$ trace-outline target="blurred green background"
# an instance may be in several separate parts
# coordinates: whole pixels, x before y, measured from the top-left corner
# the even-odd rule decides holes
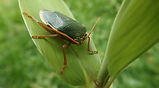
[[[18,0],[0,0],[0,88],[76,88],[71,86],[59,79],[57,75],[54,73],[52,69],[45,60],[40,54],[33,43],[25,26],[22,19],[18,5]],[[78,21],[86,26],[89,31],[93,25],[98,17],[102,17],[100,21],[97,25],[95,30],[93,34],[94,41],[102,59],[105,51],[108,38],[113,21],[121,4],[122,0],[69,0],[65,0],[75,17]],[[158,51],[159,53],[159,44],[157,44],[133,63],[129,65],[129,67],[121,73],[115,81],[113,87],[116,88],[159,88],[159,62],[158,60],[159,56]]]

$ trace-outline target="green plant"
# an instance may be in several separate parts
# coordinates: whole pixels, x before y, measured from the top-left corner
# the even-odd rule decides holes
[[[108,88],[117,76],[121,70],[125,68],[127,65],[133,61],[144,52],[154,45],[159,39],[159,29],[158,31],[159,25],[159,19],[158,14],[159,4],[158,0],[156,3],[154,0],[149,1],[139,0],[141,1],[135,0],[124,0],[120,10],[114,22],[111,33],[108,43],[107,50],[105,54],[105,57],[100,70],[99,69],[100,65],[100,60],[98,55],[92,56],[87,53],[82,51],[86,49],[85,47],[86,45],[77,48],[76,46],[71,46],[74,48],[69,48],[68,51],[68,55],[70,62],[72,61],[73,63],[68,65],[68,69],[66,69],[66,73],[60,76],[64,79],[64,80],[71,84],[76,85],[83,85],[86,87],[90,87],[92,84],[89,82],[96,79],[99,84],[99,88]],[[22,13],[24,11],[39,19],[38,12],[39,14],[39,10],[44,9],[48,9],[54,11],[59,11],[68,16],[73,18],[72,14],[70,12],[62,0],[49,0],[45,1],[45,2],[40,0],[36,1],[24,0],[19,0]],[[49,42],[47,42],[43,40],[34,40],[38,48],[43,56],[47,58],[50,63],[58,73],[62,65],[62,55],[60,51],[61,50],[60,45],[61,47],[63,42],[62,42],[56,39],[49,39],[48,38]],[[30,20],[26,17],[23,16],[28,28],[31,35],[40,34],[48,34],[44,31],[39,31],[40,27],[35,23]],[[74,49],[81,57],[75,56],[77,55],[73,53]],[[95,49],[93,42],[91,42],[93,49]],[[99,72],[99,76],[97,78],[97,74],[99,70]],[[56,53],[56,56],[54,55],[51,54]],[[93,65],[96,64],[96,66]],[[79,59],[74,59],[77,58]]]

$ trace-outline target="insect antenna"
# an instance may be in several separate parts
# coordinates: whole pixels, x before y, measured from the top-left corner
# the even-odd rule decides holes
[[[88,36],[88,38],[93,31],[97,23],[99,22],[100,18],[98,18],[96,22],[89,33]]]
[[[95,28],[96,24],[99,22],[100,18],[101,17],[99,17],[94,25],[89,33],[85,38],[82,43],[83,45],[84,43],[91,34]]]

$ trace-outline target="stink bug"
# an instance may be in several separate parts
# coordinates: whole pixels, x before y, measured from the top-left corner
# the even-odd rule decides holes
[[[25,12],[22,13],[27,16],[32,19],[32,20],[36,22],[47,31],[52,35],[41,35],[33,36],[31,37],[35,39],[38,38],[55,37],[59,37],[63,39],[67,40],[70,42],[67,44],[65,44],[62,46],[64,58],[64,63],[62,68],[60,72],[62,74],[66,66],[67,62],[65,50],[65,48],[70,46],[70,44],[74,44],[79,45],[85,44],[84,43],[88,38],[88,51],[92,53],[97,53],[99,52],[90,50],[90,35],[95,27],[99,20],[99,18],[96,23],[88,34],[86,32],[86,28],[82,25],[76,21],[58,12],[54,12],[47,10],[40,10],[40,20],[41,18],[42,22],[39,21],[30,15]]]

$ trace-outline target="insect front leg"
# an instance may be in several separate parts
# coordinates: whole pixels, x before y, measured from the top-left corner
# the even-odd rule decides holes
[[[65,48],[69,47],[71,43],[67,44],[65,44],[62,46],[64,58],[64,63],[62,68],[60,72],[62,74],[63,73],[65,68],[66,68],[67,61],[66,57]]]
[[[94,51],[90,50],[90,37],[88,37],[88,51],[92,53],[96,53],[94,54],[98,53],[98,51]]]

